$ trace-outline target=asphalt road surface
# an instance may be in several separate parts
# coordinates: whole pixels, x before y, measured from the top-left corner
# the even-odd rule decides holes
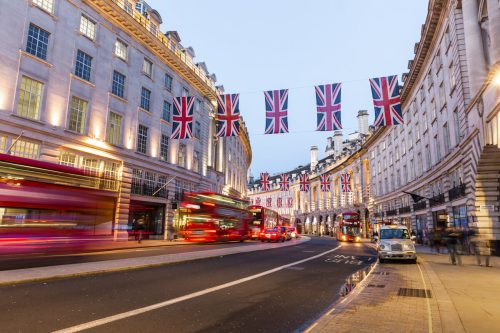
[[[1,332],[50,332],[65,329],[71,332],[86,328],[86,332],[288,332],[304,330],[340,297],[338,292],[348,276],[376,261],[374,250],[363,244],[341,243],[342,247],[334,250],[340,243],[330,238],[314,238],[310,241],[296,246],[227,256],[144,269],[126,271],[37,283],[0,287],[0,312]]]

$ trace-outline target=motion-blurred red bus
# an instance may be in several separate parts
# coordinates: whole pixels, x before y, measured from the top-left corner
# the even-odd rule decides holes
[[[245,241],[248,237],[248,225],[251,219],[251,215],[248,211],[248,202],[244,200],[216,193],[208,192],[194,193],[185,193],[181,205],[181,219],[185,222],[183,232],[184,236],[187,241],[198,242]]]
[[[248,207],[251,214],[251,221],[249,227],[250,239],[258,239],[260,232],[266,229],[274,228],[278,223],[279,216],[277,212],[273,210],[260,206],[254,206],[256,205]]]
[[[278,224],[281,226],[287,226],[287,227],[291,226],[290,219],[281,215],[280,214],[278,218],[279,222]]]
[[[360,242],[360,227],[361,227],[359,215],[357,212],[344,212],[336,216],[335,224],[334,227],[335,227],[336,239],[342,241],[347,241]]]

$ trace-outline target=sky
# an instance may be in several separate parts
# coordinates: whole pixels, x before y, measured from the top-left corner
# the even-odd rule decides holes
[[[176,30],[180,36],[184,47],[192,46],[196,54],[195,62],[205,62],[210,73],[216,73],[218,85],[223,84],[226,93],[240,93],[240,112],[244,119],[249,132],[253,155],[250,172],[258,179],[260,172],[279,173],[310,163],[310,148],[314,145],[319,147],[319,159],[325,157],[326,138],[334,133],[316,131],[316,105],[314,85],[342,82],[342,120],[344,137],[357,130],[357,110],[369,110],[369,124],[373,123],[374,115],[369,78],[406,73],[408,61],[414,57],[414,44],[419,41],[421,28],[427,15],[428,1],[424,0],[201,0],[180,1],[147,0],[148,4],[159,12],[163,20],[162,31]],[[289,89],[288,106],[288,120],[289,134],[264,135],[265,119],[264,90]]]

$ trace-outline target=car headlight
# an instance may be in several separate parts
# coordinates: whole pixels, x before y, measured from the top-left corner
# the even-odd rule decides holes
[[[415,249],[413,244],[405,244],[404,246],[404,250],[407,251],[414,251]]]
[[[379,245],[380,249],[385,249],[386,245],[385,244],[381,244]]]

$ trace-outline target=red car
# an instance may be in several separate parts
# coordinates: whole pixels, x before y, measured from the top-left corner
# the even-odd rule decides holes
[[[286,238],[286,228],[284,227],[274,227],[276,228],[266,229],[262,232],[260,232],[259,237],[262,242],[268,241],[269,242],[273,241],[276,242],[284,242]]]

